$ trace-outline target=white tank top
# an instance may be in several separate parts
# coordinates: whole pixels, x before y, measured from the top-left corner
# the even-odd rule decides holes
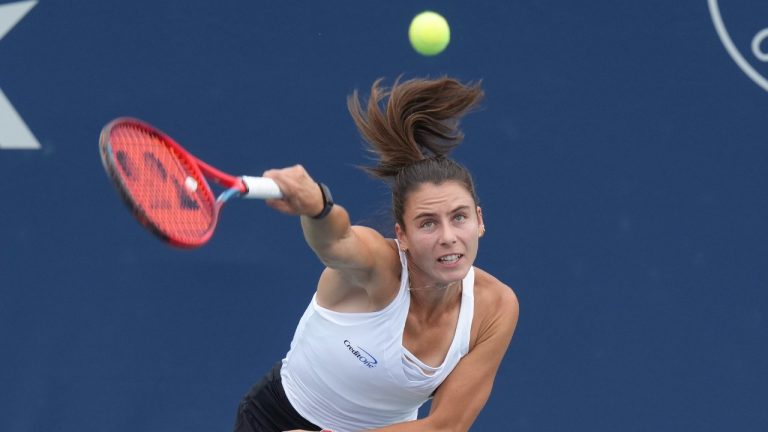
[[[474,267],[470,269],[463,281],[459,318],[453,340],[443,364],[436,368],[426,365],[404,347],[402,341],[410,300],[407,263],[404,253],[399,252],[402,268],[400,289],[395,299],[382,310],[368,313],[340,313],[318,306],[315,295],[299,322],[287,356],[282,362],[281,377],[287,397],[298,413],[317,426],[338,432],[359,431],[416,419],[419,407],[429,398],[469,350],[470,331],[474,308],[473,288],[474,282]]]

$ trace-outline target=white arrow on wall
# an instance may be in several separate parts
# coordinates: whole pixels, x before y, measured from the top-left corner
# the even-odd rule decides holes
[[[41,146],[26,124],[0,88],[0,149],[39,149]],[[37,0],[31,0],[0,5],[0,40],[37,4]]]

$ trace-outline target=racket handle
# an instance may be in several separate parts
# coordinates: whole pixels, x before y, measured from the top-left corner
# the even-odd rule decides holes
[[[246,193],[241,197],[245,198],[268,199],[279,199],[283,197],[283,195],[278,186],[272,179],[264,177],[241,176],[241,178],[247,189]]]

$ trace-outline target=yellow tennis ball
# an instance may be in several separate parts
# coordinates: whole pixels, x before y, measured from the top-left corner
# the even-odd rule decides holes
[[[450,29],[448,24],[444,17],[437,13],[430,11],[424,11],[414,17],[409,28],[409,39],[414,49],[419,53],[426,56],[431,56],[436,55],[443,51],[448,45],[450,41]]]

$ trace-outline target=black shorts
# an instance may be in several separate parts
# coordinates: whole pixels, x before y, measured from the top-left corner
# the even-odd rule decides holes
[[[234,428],[234,432],[282,432],[296,429],[314,431],[320,431],[321,428],[304,419],[292,406],[288,400],[282,385],[280,371],[282,362],[278,362],[272,369],[257,382],[243,398],[239,406]]]

